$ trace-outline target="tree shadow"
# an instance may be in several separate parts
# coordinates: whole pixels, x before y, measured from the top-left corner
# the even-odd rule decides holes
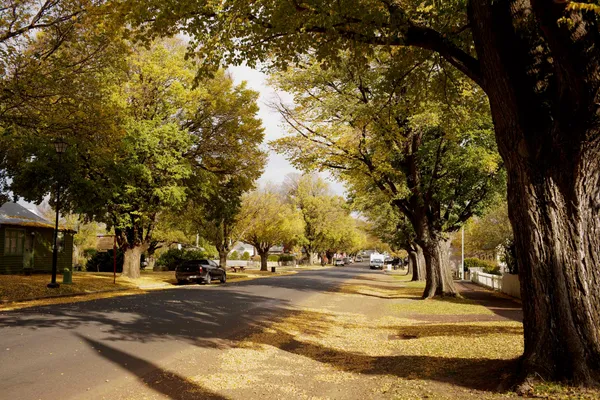
[[[523,313],[521,304],[511,299],[496,296],[494,292],[482,288],[474,284],[465,282],[460,282],[461,289],[460,294],[465,298],[474,301],[490,310],[497,315],[503,318],[519,322],[523,322]]]
[[[480,337],[494,334],[511,335],[523,335],[523,328],[519,326],[478,325],[450,324],[421,324],[417,325],[409,325],[398,327],[389,327],[399,332],[390,339],[413,339],[427,337],[444,337],[448,336],[457,337]]]
[[[283,331],[272,332],[272,338],[267,335],[261,335],[262,340],[258,344],[264,344],[274,346],[285,352],[309,358],[320,363],[327,364],[341,371],[369,375],[393,375],[401,379],[414,380],[431,380],[463,387],[469,389],[496,392],[502,391],[507,377],[511,377],[517,367],[518,359],[507,360],[503,359],[471,358],[407,355],[373,356],[359,353],[349,352],[327,347],[311,342],[298,341],[293,335]]]
[[[134,374],[143,383],[155,391],[175,400],[207,399],[210,400],[223,400],[227,398],[204,388],[179,375],[163,369],[157,365],[92,339],[76,334],[81,340],[89,345],[93,349],[98,351],[98,354],[122,368]]]
[[[25,328],[34,330],[55,329],[101,332],[103,341],[132,341],[143,343],[170,341],[174,339],[181,340],[196,346],[212,348],[227,346],[226,342],[220,338],[235,336],[237,332],[258,327],[287,311],[290,307],[288,300],[278,299],[239,292],[234,289],[226,292],[218,288],[206,290],[199,288],[190,290],[186,289],[169,289],[146,294],[95,300],[85,302],[32,308],[11,312],[0,313],[0,327]]]

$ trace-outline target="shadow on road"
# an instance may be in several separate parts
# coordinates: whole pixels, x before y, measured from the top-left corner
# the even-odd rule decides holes
[[[99,355],[126,370],[136,375],[139,380],[154,390],[172,399],[179,400],[204,399],[211,400],[223,400],[227,398],[210,391],[179,375],[162,369],[157,365],[102,343],[77,334],[79,338],[93,349],[97,351]]]

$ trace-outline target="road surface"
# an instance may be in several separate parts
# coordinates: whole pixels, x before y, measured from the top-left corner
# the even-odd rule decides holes
[[[195,349],[219,348],[220,343],[243,335],[254,327],[277,320],[291,307],[299,306],[311,296],[331,290],[360,274],[382,272],[369,270],[366,264],[311,271],[301,271],[295,275],[267,278],[222,285],[216,284],[208,286],[192,285],[167,290],[153,291],[147,294],[33,308],[12,312],[0,312],[0,399],[66,399],[111,398],[108,394],[134,380],[142,380],[171,363],[191,357]]]

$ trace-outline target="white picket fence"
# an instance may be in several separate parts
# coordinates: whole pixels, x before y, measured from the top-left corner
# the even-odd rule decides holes
[[[478,271],[471,271],[471,278],[472,282],[485,286],[492,289],[502,291],[502,276],[490,274]]]
[[[519,275],[505,274],[501,276],[482,272],[477,270],[471,269],[470,274],[472,282],[492,289],[497,290],[514,297],[520,298],[520,284],[518,276]]]

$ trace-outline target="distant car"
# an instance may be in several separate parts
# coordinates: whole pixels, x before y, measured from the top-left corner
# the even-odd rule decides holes
[[[186,261],[176,267],[176,278],[178,283],[181,284],[188,282],[195,282],[207,284],[210,284],[213,279],[217,279],[222,283],[226,283],[226,271],[213,261],[205,259],[196,260]]]
[[[348,265],[352,263],[352,259],[349,257],[344,257],[343,259],[344,265],[348,264]]]
[[[355,262],[361,262],[363,261],[361,256],[357,256],[356,258],[355,256]]]
[[[334,260],[334,266],[344,266],[345,264],[343,259],[339,258]]]
[[[370,263],[370,269],[383,269],[384,265],[384,264],[383,260],[379,259],[372,259]]]

